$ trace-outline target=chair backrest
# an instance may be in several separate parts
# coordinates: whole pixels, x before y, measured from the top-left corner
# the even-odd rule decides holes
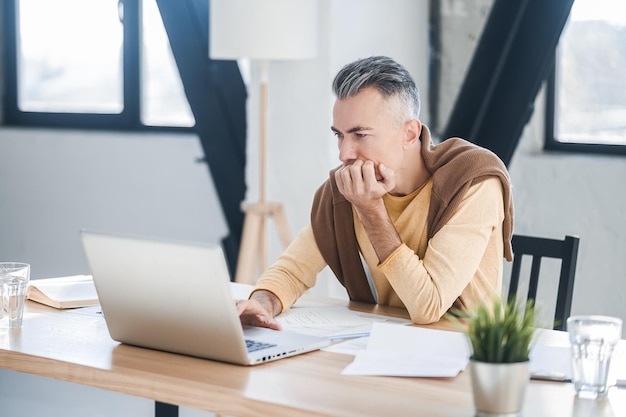
[[[522,260],[524,255],[532,256],[532,260],[527,299],[536,300],[541,262],[543,257],[561,259],[561,268],[558,287],[554,320],[554,329],[565,330],[566,320],[570,315],[579,242],[579,236],[566,236],[564,240],[517,235],[513,235],[512,239],[513,261],[508,297],[517,296]]]

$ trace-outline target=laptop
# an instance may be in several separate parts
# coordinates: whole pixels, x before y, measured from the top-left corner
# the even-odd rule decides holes
[[[254,365],[316,350],[329,345],[329,339],[292,332],[242,326],[230,290],[229,275],[223,252],[220,245],[176,242],[110,234],[81,230],[80,235],[89,268],[91,272],[109,333],[113,340],[132,345],[242,365]]]

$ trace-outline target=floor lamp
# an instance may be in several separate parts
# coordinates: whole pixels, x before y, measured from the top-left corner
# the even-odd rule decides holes
[[[258,63],[260,91],[259,114],[259,196],[257,202],[244,202],[241,207],[245,214],[244,225],[235,278],[235,282],[252,283],[257,279],[257,273],[267,268],[268,248],[266,227],[269,219],[273,219],[281,244],[285,247],[291,242],[291,234],[282,202],[267,201],[266,186],[267,117],[269,80],[269,61],[298,60],[314,58],[316,52],[317,0],[210,0],[210,45],[209,54],[212,59],[248,59]]]

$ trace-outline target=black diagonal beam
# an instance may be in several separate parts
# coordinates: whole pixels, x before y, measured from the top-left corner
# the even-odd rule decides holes
[[[551,60],[574,0],[496,0],[493,6],[446,127],[442,133],[443,138],[459,136],[492,150],[509,166],[524,127],[532,114],[535,100],[542,83],[549,75]]]
[[[243,225],[243,214],[239,206],[245,197],[246,133],[246,104],[247,93],[236,61],[216,61],[209,59],[208,51],[209,37],[209,8],[208,1],[192,0],[157,0],[158,5],[177,65],[188,101],[196,121],[195,129],[200,138],[204,152],[230,232],[223,243],[232,277],[234,275]]]

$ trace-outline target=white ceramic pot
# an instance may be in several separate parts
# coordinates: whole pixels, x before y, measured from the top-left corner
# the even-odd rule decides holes
[[[507,363],[489,363],[470,360],[470,371],[474,401],[477,417],[505,417],[518,415],[522,409],[525,393],[529,380],[529,362]]]

